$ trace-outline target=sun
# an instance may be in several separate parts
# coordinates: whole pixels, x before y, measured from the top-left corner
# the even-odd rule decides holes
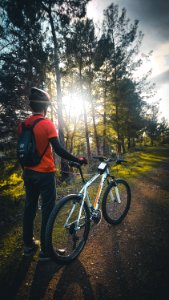
[[[67,116],[71,116],[73,118],[78,118],[83,114],[84,108],[84,104],[82,99],[83,98],[76,94],[72,94],[71,96],[65,95],[67,96],[63,96],[62,101],[63,105],[63,109],[65,112]]]

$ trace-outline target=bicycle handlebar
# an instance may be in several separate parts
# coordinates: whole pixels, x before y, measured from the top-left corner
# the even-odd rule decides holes
[[[106,162],[107,163],[111,162],[115,162],[117,165],[123,163],[123,162],[127,162],[127,161],[123,159],[119,159],[107,158],[103,156],[93,156],[94,159],[97,159],[101,162]]]
[[[116,164],[117,165],[118,165],[124,162],[128,162],[126,160],[120,159],[116,159],[108,158],[101,156],[95,156],[92,158],[97,159],[101,162],[109,163],[110,162],[115,162]],[[82,164],[78,164],[80,163],[70,161],[69,164],[69,166],[77,168],[79,170],[83,183],[85,183],[85,181],[82,170],[81,165]]]
[[[117,159],[116,162],[117,165],[122,163],[125,162],[127,163],[127,160],[121,159]]]
[[[94,156],[91,158],[96,159],[97,159],[101,162],[105,161],[106,159],[106,157],[102,156]]]
[[[101,156],[95,156],[92,158],[97,159],[101,162],[109,163],[110,162],[115,162],[116,164],[117,165],[118,165],[124,162],[128,162],[126,160],[122,159],[116,159],[108,158]],[[80,170],[81,168],[81,164],[78,164],[80,163],[70,161],[69,164],[71,167],[74,167]]]

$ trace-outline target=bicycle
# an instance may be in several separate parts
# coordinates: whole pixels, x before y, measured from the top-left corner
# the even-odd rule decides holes
[[[122,159],[113,160],[113,159],[100,156],[93,157],[99,160],[98,172],[89,180],[85,181],[81,167],[79,164],[71,162],[71,166],[79,169],[83,185],[79,193],[75,194],[70,194],[58,201],[49,218],[46,230],[46,251],[51,258],[57,262],[66,264],[75,259],[82,251],[86,243],[89,234],[91,222],[98,223],[100,222],[102,215],[109,224],[115,225],[120,223],[126,216],[130,207],[131,199],[131,191],[128,183],[122,179],[115,179],[115,177],[110,175],[109,165],[112,161],[117,165],[121,164],[126,161]],[[88,193],[88,189],[96,180],[100,175],[101,178],[94,204],[93,205]],[[102,208],[100,211],[99,207],[102,190],[107,179],[108,185],[104,192],[102,199]]]

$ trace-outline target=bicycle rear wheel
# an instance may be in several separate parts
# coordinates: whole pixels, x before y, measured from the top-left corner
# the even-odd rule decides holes
[[[130,207],[131,199],[131,193],[130,188],[128,184],[125,180],[121,179],[117,179],[117,180],[110,182],[103,196],[102,207],[103,216],[108,223],[113,224],[119,224],[125,217]],[[118,192],[120,197],[121,203],[118,202],[117,196],[117,192]],[[116,193],[115,186],[119,189]]]
[[[80,219],[78,227],[77,226],[77,220],[81,204],[81,196],[74,194],[76,195],[68,195],[58,202],[51,214],[47,224],[46,233],[46,251],[55,261],[63,263],[69,263],[79,255],[83,248],[86,242],[89,233],[90,225],[90,213],[87,204],[84,202]]]

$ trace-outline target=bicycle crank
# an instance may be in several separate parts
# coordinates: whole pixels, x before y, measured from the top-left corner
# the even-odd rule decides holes
[[[102,213],[100,209],[94,210],[96,209],[93,209],[91,215],[91,217],[94,223],[96,224],[100,223],[102,217]]]

